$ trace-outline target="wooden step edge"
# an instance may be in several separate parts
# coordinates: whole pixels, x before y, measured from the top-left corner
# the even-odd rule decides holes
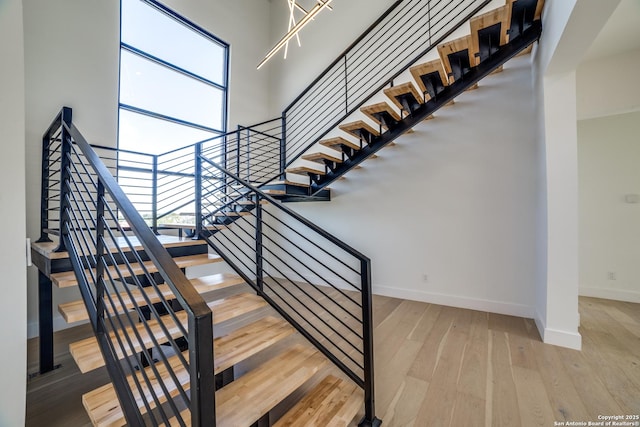
[[[189,223],[172,223],[170,224],[158,224],[158,228],[177,229],[195,229],[197,224]],[[228,225],[215,224],[217,225],[203,225],[202,228],[208,230],[222,230],[228,228]]]
[[[334,147],[339,147],[337,146],[343,145],[357,151],[361,149],[360,145],[359,145],[341,137],[337,137],[329,139],[320,141],[319,143],[320,145],[334,149]]]
[[[296,332],[286,321],[268,316],[235,330],[228,334],[214,340],[214,374],[218,374],[273,345]],[[126,425],[126,420],[118,402],[114,386],[110,383],[82,395],[82,402],[94,426],[105,426]],[[178,380],[180,385],[186,392],[190,387],[190,378],[188,370],[182,363],[179,356],[175,355],[168,358],[167,362]],[[179,388],[171,378],[166,364],[158,362],[155,367],[171,398],[179,395]],[[154,391],[160,403],[167,402],[167,397],[159,386],[152,367],[146,367],[145,373],[152,383]],[[145,413],[146,409],[133,377],[129,376],[127,381],[133,393],[141,413]],[[151,407],[155,407],[155,403],[147,385],[141,373],[135,373],[143,390],[144,399],[149,403]],[[181,354],[188,363],[189,352],[185,351]]]
[[[313,169],[305,166],[298,166],[300,167],[289,168],[284,171],[287,173],[302,175],[306,175],[305,176],[309,174],[319,175],[321,176],[325,175],[325,171]]]
[[[247,426],[251,425],[301,386],[326,365],[327,359],[313,348],[296,345],[286,351],[259,366],[216,392],[216,416],[218,425],[233,426]],[[187,409],[180,414],[186,423],[190,424],[190,413]],[[171,419],[170,426],[178,425],[177,420]]]
[[[194,255],[173,258],[179,268],[185,268],[193,266],[208,264],[223,261],[220,256],[213,254],[198,254]],[[75,276],[75,272],[72,270],[58,273],[54,273],[50,275],[53,284],[60,288],[64,288],[68,287],[77,286],[77,281]],[[114,277],[118,277],[118,269],[123,277],[132,277],[129,270],[125,265],[119,264],[123,268],[117,269],[113,266],[108,267]],[[158,271],[155,265],[150,261],[142,262],[149,273],[153,273]],[[135,275],[143,274],[143,269],[137,262],[131,266]],[[90,273],[87,269],[87,275],[90,276]]]
[[[356,121],[339,125],[339,129],[357,138],[359,138],[355,131],[363,129],[369,133],[374,136],[379,136],[380,132],[364,121],[362,120],[358,120]]]
[[[57,241],[51,242],[31,242],[31,250],[50,260],[59,259],[65,259],[69,257],[68,251],[58,252],[53,251],[59,246]],[[205,245],[207,241],[201,240],[195,240],[187,238],[180,238],[175,236],[159,235],[157,237],[161,244],[166,248],[189,246]],[[124,238],[120,237],[119,236],[118,241],[122,242],[122,246],[117,247],[113,245],[108,246],[113,254],[120,249],[124,252],[130,252],[132,248],[128,243],[125,243]],[[127,236],[130,240],[133,250],[138,251],[144,250],[143,246],[138,241],[134,236]]]
[[[244,283],[244,280],[238,275],[227,273],[222,273],[191,279],[189,280],[198,293],[202,294],[216,290],[222,289]],[[159,286],[157,291],[151,287],[142,289],[136,288],[130,291],[133,297],[133,301],[139,306],[146,306],[147,302],[143,293],[145,290],[147,298],[153,303],[161,302],[161,296],[168,300],[174,298],[174,294],[168,285],[164,284]],[[58,310],[67,323],[72,323],[89,319],[88,314],[83,300],[77,300],[58,305]],[[109,309],[111,313],[116,312],[120,315],[126,311],[134,309],[134,305],[128,292],[124,291],[119,293],[120,298],[115,294],[111,295],[116,307]],[[124,309],[119,299],[121,298],[124,305]]]
[[[328,375],[310,391],[282,417],[271,427],[314,427],[337,426],[349,426],[362,406],[364,395],[361,389],[354,384],[331,375]]]
[[[213,324],[215,325],[261,308],[268,305],[263,299],[254,294],[244,293],[207,303],[213,313]],[[70,353],[82,373],[88,372],[105,365],[95,337],[90,337],[79,341],[69,344]],[[156,339],[162,342],[167,340],[157,320],[147,321],[147,325],[156,335]],[[143,323],[139,323],[135,328],[137,332],[141,336],[143,345],[150,346],[152,341]],[[170,320],[166,326],[172,339],[181,336],[180,328]],[[124,350],[128,356],[142,351],[142,345],[136,340],[133,344],[133,349],[127,346]],[[183,312],[176,312],[176,317],[183,327],[187,329],[187,314]],[[121,358],[125,356],[122,349],[117,348],[117,357]],[[134,332],[131,327],[127,327],[127,333],[133,336]],[[115,340],[114,334],[110,333],[111,340]]]
[[[309,161],[314,162],[320,163],[324,165],[324,160],[336,163],[342,163],[342,159],[322,152],[316,152],[318,153],[307,154],[302,156],[302,159]]]

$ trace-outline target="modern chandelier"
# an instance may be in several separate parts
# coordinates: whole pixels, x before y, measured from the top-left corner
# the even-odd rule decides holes
[[[283,37],[269,52],[257,67],[258,70],[281,49],[284,47],[285,51],[284,55],[285,59],[287,54],[289,41],[293,38],[296,37],[298,45],[300,46],[300,39],[298,34],[301,29],[325,8],[332,10],[331,6],[328,4],[333,0],[316,0],[316,4],[308,11],[295,0],[287,0],[289,9],[288,31]],[[295,12],[302,13],[302,19],[296,23]]]

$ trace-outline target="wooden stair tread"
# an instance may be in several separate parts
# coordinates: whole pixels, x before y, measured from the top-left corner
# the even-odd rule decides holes
[[[64,259],[69,257],[68,252],[53,252],[59,246],[56,240],[51,242],[31,242],[31,249],[49,259]],[[188,246],[206,245],[208,243],[203,240],[196,240],[165,235],[156,236],[165,248]],[[120,249],[124,252],[130,252],[133,245],[133,250],[140,251],[144,249],[135,236],[127,236],[131,246],[124,237],[116,237],[117,245],[112,242],[108,246],[111,252],[115,252]]]
[[[420,89],[423,93],[427,93],[427,89],[421,77],[433,73],[438,73],[439,76],[444,86],[448,86],[448,79],[443,67],[441,60],[437,59],[431,61],[413,66],[409,69],[414,79],[417,83]]]
[[[304,166],[300,166],[298,167],[290,168],[286,169],[286,173],[305,175],[305,176],[309,174],[318,175],[325,175],[325,171],[321,170],[318,170]]]
[[[472,53],[474,56],[480,52],[480,46],[479,31],[500,23],[500,31],[499,46],[505,45],[508,41],[508,32],[511,22],[511,5],[504,5],[481,15],[476,16],[470,20],[471,34],[471,45]],[[479,63],[479,58],[476,58],[475,66]]]
[[[468,35],[442,44],[437,47],[437,49],[439,54],[447,76],[450,83],[453,78],[453,70],[449,59],[449,55],[467,50],[468,54],[469,63],[471,66],[475,65],[475,58],[472,52],[472,43],[471,36]]]
[[[219,212],[214,214],[215,217],[237,217],[250,215],[252,214],[251,212],[243,211],[230,211],[228,212]]]
[[[284,190],[268,189],[262,190],[264,193],[270,195],[275,196],[282,195],[286,195],[286,191]]]
[[[255,295],[246,293],[233,295],[223,299],[207,303],[213,313],[213,324],[217,324],[265,306],[267,302]],[[70,344],[69,349],[82,374],[105,365],[95,337],[91,337]],[[126,335],[135,336],[135,332],[139,334],[144,345],[150,345],[152,339],[143,323],[135,325],[136,332],[130,326],[126,328]],[[167,318],[165,325],[173,339],[181,336],[180,328],[167,316],[162,316]],[[146,322],[153,334],[158,337],[165,337],[157,320],[153,319]],[[187,329],[187,312],[181,311],[174,314],[183,327]],[[133,349],[127,346],[126,351],[128,355],[139,352],[143,349],[137,339],[133,344]],[[124,357],[122,350],[118,349],[118,358]],[[112,331],[109,336],[115,341],[115,336]],[[162,342],[162,338],[158,338]]]
[[[399,85],[384,89],[384,93],[396,106],[402,110],[404,109],[404,107],[398,98],[404,95],[410,95],[416,103],[421,104],[423,103],[423,97],[411,82],[407,82]]]
[[[196,225],[193,223],[173,223],[169,224],[158,224],[158,227],[162,228],[177,229],[195,229]],[[229,225],[215,224],[217,225],[203,225],[202,228],[208,230],[220,230],[225,229],[229,227]]]
[[[303,183],[292,181],[286,180],[282,180],[284,181],[277,181],[267,184],[268,186],[277,185],[289,185],[302,187],[306,187],[307,188],[311,186],[307,183]]]
[[[223,273],[191,279],[190,280],[197,292],[201,294],[244,283],[244,280],[238,275],[227,273]],[[149,299],[151,303],[156,303],[161,301],[161,295],[168,300],[174,298],[174,295],[167,284],[158,285],[158,291],[151,287],[147,288],[135,288],[130,290],[134,302],[139,306],[147,306],[147,301],[144,295]],[[89,319],[83,299],[60,304],[58,310],[66,322],[70,323]],[[131,310],[135,307],[127,291],[119,293],[120,298],[115,295],[112,296],[117,313],[122,313],[126,310]],[[120,299],[121,298],[124,305],[124,310]],[[109,312],[113,312],[112,308]]]
[[[218,374],[269,347],[296,332],[286,321],[270,317],[261,319],[214,340],[214,374]],[[82,395],[83,404],[94,426],[120,426],[125,425],[126,421],[118,402],[114,386],[110,383]],[[166,402],[167,398],[159,384],[157,378],[161,379],[169,392],[169,396],[174,397],[180,393],[176,384],[172,379],[164,363],[157,363],[155,367],[159,375],[154,374],[152,366],[145,368],[145,373],[152,383],[151,391],[144,380],[141,372],[136,374],[143,390],[142,396],[136,386],[133,377],[129,376],[127,380],[142,414],[146,411],[142,397],[154,407],[155,403],[151,393],[152,389],[161,404]],[[189,371],[182,363],[179,356],[175,355],[166,359],[184,391],[189,389],[190,381]],[[188,363],[189,352],[185,351],[181,354]]]
[[[342,163],[342,159],[323,152],[318,152],[309,154],[302,156],[302,159],[323,164],[326,161],[337,163]]]
[[[401,120],[400,115],[386,102],[382,102],[371,105],[362,107],[359,109],[368,117],[380,126],[389,127],[379,119],[380,114],[384,114],[390,116],[393,121],[397,122]]]
[[[319,143],[324,146],[336,149],[341,151],[341,146],[347,147],[357,151],[361,149],[360,145],[359,145],[341,137],[332,138],[320,141]]]
[[[302,385],[314,375],[328,362],[315,348],[296,345],[288,350],[242,376],[216,392],[216,421],[218,427],[229,427],[250,426]],[[190,424],[190,411],[185,411],[181,414],[185,423]],[[174,418],[169,425],[179,425]]]
[[[375,129],[367,123],[361,120],[357,121],[340,125],[339,128],[343,131],[359,139],[361,136],[357,131],[364,130],[374,136],[378,136],[380,135],[379,131]]]
[[[328,375],[301,400],[273,425],[273,427],[323,427],[327,426],[340,427],[347,427],[361,408],[363,400],[363,393],[356,385],[331,375]]]
[[[200,254],[173,258],[179,268],[208,264],[223,261],[220,256],[212,254]],[[50,277],[53,283],[60,288],[65,288],[67,287],[78,286],[74,270],[57,273],[53,273]],[[144,270],[151,273],[158,272],[157,268],[152,261],[143,261],[145,269],[138,263],[132,263],[131,268],[134,275],[144,274]],[[131,277],[132,275],[128,268],[123,264],[108,267],[108,269],[114,278],[119,277],[118,272],[124,277]],[[90,271],[86,270],[88,276],[90,276]]]

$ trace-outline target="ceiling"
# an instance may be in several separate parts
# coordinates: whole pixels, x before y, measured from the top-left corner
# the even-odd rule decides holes
[[[593,43],[586,53],[582,61],[588,61],[618,54],[632,50],[640,49],[640,0],[622,0]]]

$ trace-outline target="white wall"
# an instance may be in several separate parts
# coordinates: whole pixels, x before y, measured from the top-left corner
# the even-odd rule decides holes
[[[458,97],[454,106],[441,109],[434,120],[424,122],[415,128],[415,133],[401,137],[396,147],[380,150],[379,158],[365,162],[361,170],[349,172],[346,180],[332,184],[333,196],[331,203],[290,204],[289,206],[328,230],[372,259],[374,293],[533,318],[535,261],[537,170],[533,113],[530,57],[519,57],[506,64],[504,72],[486,77],[477,90],[467,92]]]
[[[24,426],[25,414],[26,376],[26,329],[27,307],[25,241],[26,236],[25,203],[25,147],[24,124],[25,119],[22,2],[18,0],[1,0],[0,5],[0,75],[0,129],[2,129],[4,154],[0,159],[0,220],[4,223],[2,244],[0,248],[0,269],[3,275],[2,281],[3,307],[0,313],[0,340],[5,348],[0,367],[0,377],[3,385],[0,389],[0,426]]]
[[[577,110],[578,120],[582,120],[594,118],[640,110],[640,84],[637,80],[637,72],[640,68],[640,49],[581,63],[576,71],[577,81]]]
[[[284,50],[277,54],[259,70],[259,73],[268,74],[270,78],[270,102],[272,116],[279,116],[284,108],[289,104],[341,53],[387,9],[393,4],[395,0],[350,0],[332,2],[333,11],[324,10],[300,32],[301,47],[294,41],[289,43],[287,59],[283,59]],[[287,32],[288,7],[286,1],[274,0],[271,4],[270,35],[271,42],[261,54],[255,64],[259,63],[265,55]],[[314,2],[303,1],[304,6]]]
[[[640,147],[637,136],[640,132],[640,112],[578,121],[578,137],[580,201],[580,294],[590,296],[636,302],[640,302],[640,267],[637,262],[640,255],[640,203],[626,203],[625,194],[640,194]]]
[[[40,161],[41,135],[63,104],[74,109],[74,121],[90,143],[109,146],[116,145],[117,125],[119,33],[119,1],[79,0],[24,0],[24,19],[25,33],[27,169],[27,187],[28,235],[36,239],[39,234]],[[265,1],[184,0],[163,2],[227,42],[231,44],[230,115],[229,126],[253,123],[267,119],[268,81],[266,73],[257,73],[255,66],[260,54],[268,49],[268,27],[269,3]],[[37,335],[37,269],[31,268],[29,272],[29,336]],[[54,305],[80,297],[75,289],[54,290]],[[56,329],[67,326],[57,313],[55,323]]]
[[[212,33],[231,45],[230,56],[231,60],[229,85],[230,89],[229,118],[229,130],[234,129],[237,124],[250,125],[270,118],[267,108],[269,89],[268,72],[255,70],[259,60],[269,48],[269,28],[270,2],[263,0],[167,0],[161,2]]]
[[[578,307],[578,219],[576,69],[581,59],[617,5],[620,1],[602,2],[597,0],[567,1],[554,0],[546,3],[543,15],[543,32],[535,58],[534,80],[538,146],[544,160],[544,185],[539,196],[545,200],[546,218],[540,220],[538,233],[544,235],[537,252],[545,259],[539,260],[536,289],[536,322],[545,342],[580,349],[581,337],[578,331],[579,320]]]

